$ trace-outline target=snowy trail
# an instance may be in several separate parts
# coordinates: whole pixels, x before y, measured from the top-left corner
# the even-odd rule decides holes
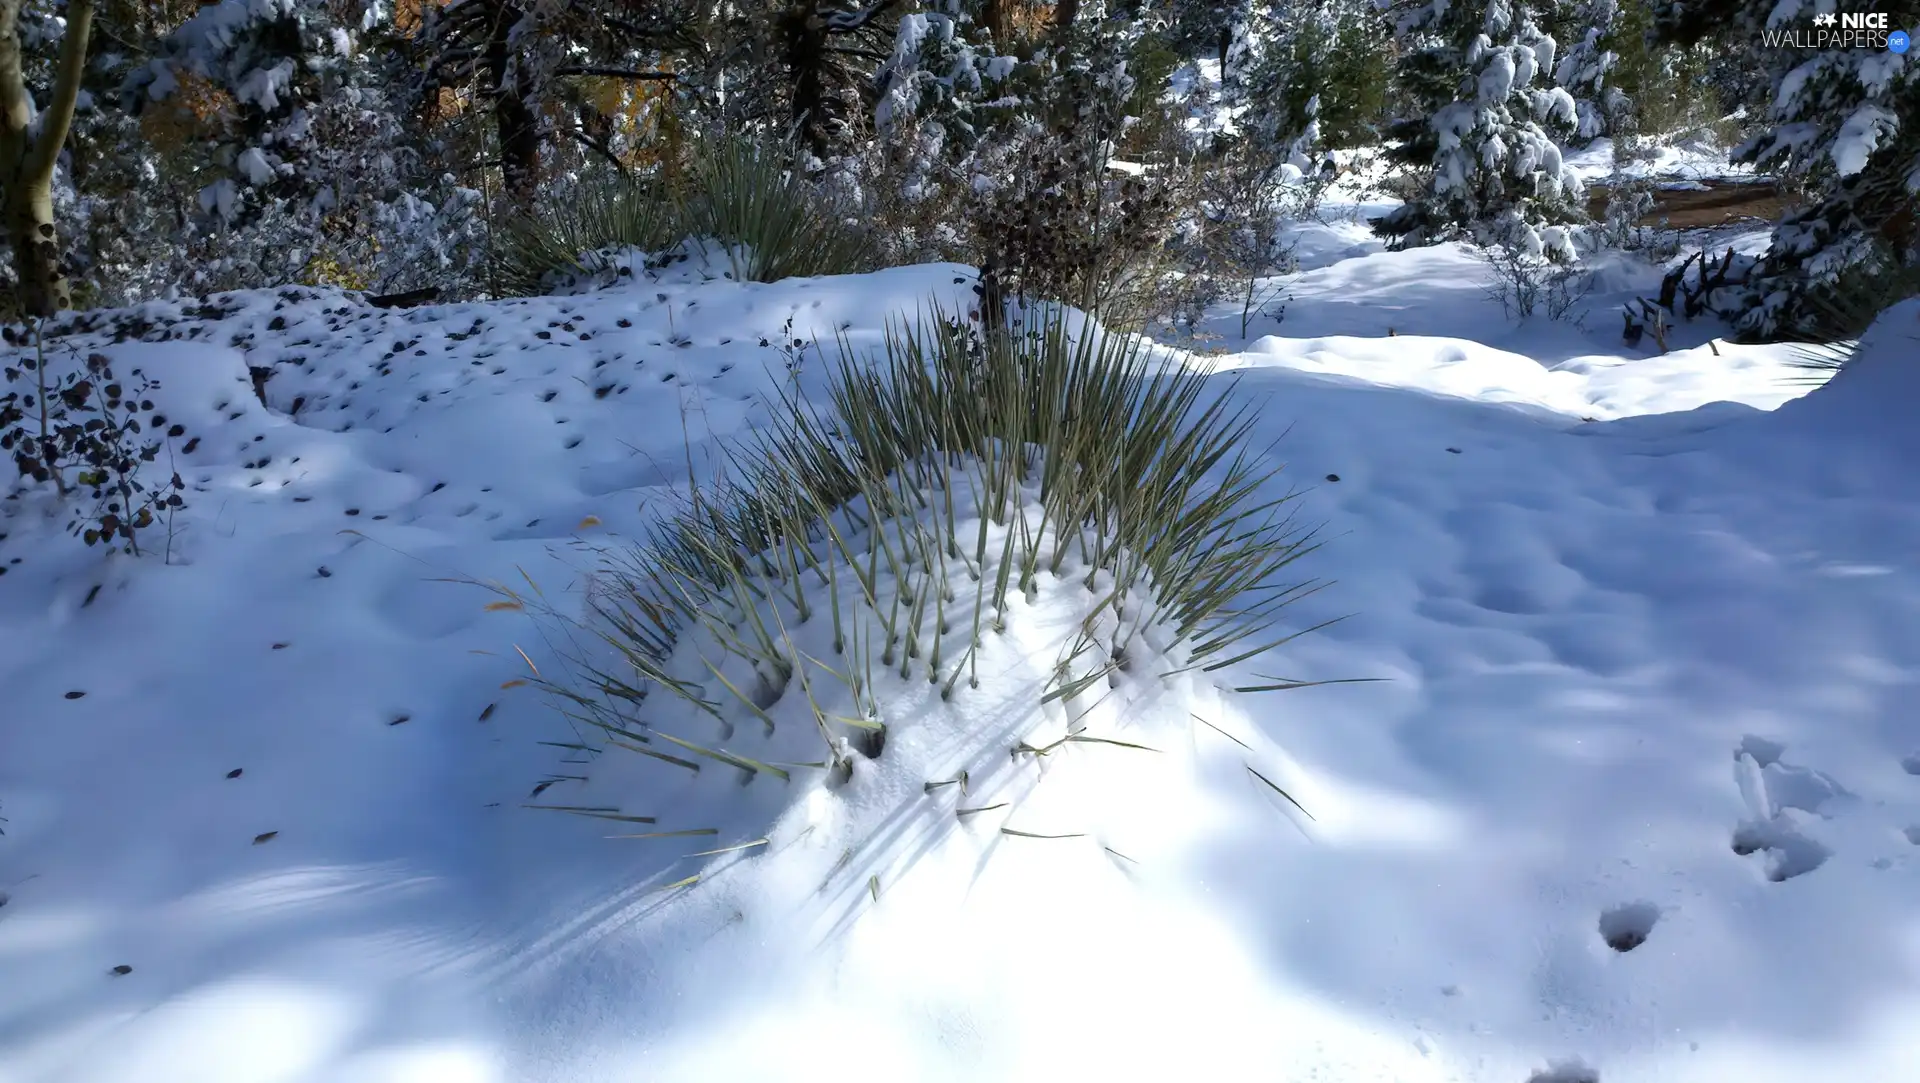
[[[1910,703],[1920,664],[1920,449],[1892,428],[1903,389],[1883,365],[1787,405],[1764,353],[1542,369],[1524,356],[1441,338],[1266,340],[1220,361],[1262,405],[1262,433],[1328,541],[1304,572],[1338,582],[1300,606],[1299,625],[1352,613],[1255,668],[1297,678],[1384,677],[1386,682],[1233,698],[1194,683],[1143,696],[1138,724],[1157,757],[1088,749],[1031,778],[1009,771],[1020,826],[1087,839],[1012,839],[981,825],[927,829],[948,793],[907,801],[841,808],[810,786],[687,789],[684,805],[653,801],[660,829],[718,824],[725,836],[669,850],[575,817],[519,809],[570,734],[516,679],[554,654],[524,617],[483,611],[487,593],[437,578],[533,579],[561,598],[595,546],[632,534],[685,473],[684,432],[704,444],[754,424],[785,363],[763,335],[876,342],[884,315],[966,295],[960,268],[933,267],[770,286],[668,282],[588,297],[378,314],[337,301],[250,295],[200,340],[109,347],[163,374],[169,410],[205,441],[186,461],[197,486],[177,565],[113,560],[14,524],[0,589],[0,892],[0,1081],[474,1081],[1169,1078],[1496,1083],[1899,1083],[1920,1058],[1908,1021],[1920,1004],[1920,723]],[[780,843],[764,862],[676,860],[753,832]],[[812,828],[889,840],[848,876]],[[979,751],[902,744],[901,765]],[[245,369],[276,364],[263,410]],[[719,875],[689,891],[656,890],[703,867]],[[1295,816],[1253,770],[1296,797],[1313,818]],[[1912,339],[1886,335],[1880,352],[1912,357]],[[991,702],[964,717],[992,729]]]

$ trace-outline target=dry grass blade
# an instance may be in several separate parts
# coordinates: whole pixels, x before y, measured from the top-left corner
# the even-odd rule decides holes
[[[616,806],[583,806],[524,804],[520,807],[531,809],[558,811],[580,814],[593,814],[597,815],[616,814],[620,811]]]
[[[1066,743],[1077,743],[1100,744],[1157,753],[1161,750],[1140,744],[1115,739],[1075,734],[1062,739]]]
[[[993,805],[970,808],[958,808],[954,810],[956,816],[965,816],[984,813],[1008,807],[1008,802],[1002,802]]]
[[[1257,779],[1283,798],[1310,820],[1315,819],[1303,806],[1281,787],[1255,769],[1250,765],[1245,765],[1247,770]]]
[[[1251,746],[1196,713],[1190,716],[1242,748],[1251,751]]]
[[[714,856],[749,850],[768,845],[770,840],[763,838],[751,841],[721,848],[693,853],[685,856],[692,857],[699,857]]]

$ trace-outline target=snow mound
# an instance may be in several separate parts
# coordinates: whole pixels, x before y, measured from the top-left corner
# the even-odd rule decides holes
[[[1883,312],[1862,336],[1851,360],[1824,385],[1779,411],[1779,424],[1799,427],[1841,440],[1863,439],[1886,443],[1889,451],[1920,452],[1920,425],[1915,424],[1915,414],[1920,408],[1920,297],[1902,302]]]
[[[619,551],[711,468],[713,448],[763,429],[771,393],[825,394],[819,342],[874,348],[892,317],[969,300],[972,271],[948,265],[760,285],[662,276],[576,296],[386,312],[334,291],[273,291],[74,318],[70,342],[151,371],[200,442],[172,449],[191,488],[169,562],[100,557],[18,507],[0,525],[0,1076],[7,1083],[518,1083],[1245,1078],[1474,1083],[1597,1077],[1612,1083],[1898,1083],[1911,1078],[1920,985],[1913,902],[1920,894],[1920,491],[1911,439],[1913,303],[1876,325],[1854,367],[1799,402],[1763,385],[1768,356],[1724,345],[1628,359],[1584,349],[1549,370],[1534,355],[1406,329],[1485,321],[1449,283],[1393,300],[1392,282],[1461,272],[1457,252],[1364,255],[1321,279],[1331,307],[1341,278],[1398,310],[1341,309],[1350,330],[1189,361],[1255,420],[1246,455],[1288,464],[1263,501],[1297,491],[1302,522],[1327,526],[1302,575],[1335,583],[1300,603],[1281,633],[1350,616],[1246,664],[1276,677],[1386,680],[1256,697],[1224,695],[1201,676],[1131,676],[1087,708],[1085,736],[1040,756],[1007,751],[1064,634],[1092,615],[1039,593],[970,697],[896,681],[891,709],[908,718],[840,796],[802,780],[581,755],[577,729],[521,685],[531,664],[559,676],[570,647],[461,579],[537,584],[557,610],[580,612],[598,548]],[[804,692],[792,687],[768,711],[789,734]],[[649,824],[522,808],[571,804]]]

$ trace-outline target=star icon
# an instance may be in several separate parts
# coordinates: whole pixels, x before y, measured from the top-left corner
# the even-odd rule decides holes
[[[1813,23],[1817,26],[1834,26],[1837,22],[1837,18],[1835,14],[1831,13],[1818,13],[1813,18]]]

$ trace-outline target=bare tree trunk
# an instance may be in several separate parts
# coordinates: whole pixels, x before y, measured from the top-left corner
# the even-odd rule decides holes
[[[1058,0],[1053,10],[1052,29],[1055,33],[1064,33],[1071,30],[1077,18],[1080,5],[1079,0]]]
[[[520,209],[532,208],[539,188],[540,156],[544,141],[538,118],[528,102],[528,80],[515,62],[511,33],[523,14],[516,5],[502,4],[494,15],[486,45],[482,68],[492,85],[492,111],[499,148],[505,189],[509,199]]]
[[[30,130],[34,110],[25,85],[18,23],[22,0],[0,0],[0,201],[0,212],[20,286],[22,307],[29,316],[46,317],[72,307],[70,284],[63,273],[52,205],[52,185],[58,157],[70,130],[86,59],[94,9],[93,0],[69,0],[66,12],[67,25],[59,56],[55,85],[37,136]]]
[[[982,8],[981,21],[996,48],[1003,53],[1011,53],[1012,21],[1011,5],[1015,0],[984,0]]]
[[[811,2],[795,2],[777,16],[782,64],[785,68],[791,90],[789,121],[795,134],[809,153],[821,160],[828,158],[832,116],[828,86],[822,74],[826,63],[829,36],[824,18]]]

